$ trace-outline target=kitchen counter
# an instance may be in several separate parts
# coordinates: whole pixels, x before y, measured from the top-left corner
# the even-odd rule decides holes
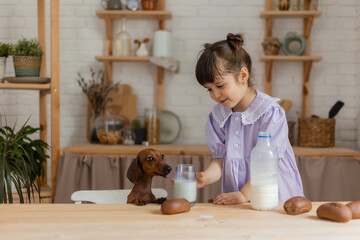
[[[0,230],[2,239],[47,239],[139,239],[236,239],[345,239],[358,239],[360,235],[360,219],[356,219],[346,223],[341,223],[320,219],[316,215],[316,210],[322,202],[313,202],[313,208],[310,212],[296,216],[292,216],[285,213],[281,203],[275,211],[258,211],[251,209],[249,204],[231,205],[216,205],[205,203],[195,205],[190,212],[172,215],[163,215],[160,210],[160,205],[150,204],[141,207],[130,204],[107,205],[93,204],[60,204],[0,205]]]

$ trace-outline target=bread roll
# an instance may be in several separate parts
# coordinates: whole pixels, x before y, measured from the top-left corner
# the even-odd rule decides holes
[[[312,204],[310,200],[304,197],[300,196],[296,196],[289,199],[284,203],[283,207],[286,213],[290,214],[291,215],[296,215],[308,212],[312,209]]]
[[[351,210],[352,214],[352,219],[355,219],[360,218],[360,201],[353,201],[355,202],[351,202],[345,205]]]
[[[191,203],[187,200],[183,198],[179,199],[175,199],[167,200],[161,205],[161,210],[163,214],[174,214],[179,213],[186,212],[190,211],[191,207]]]
[[[318,217],[320,218],[327,219],[339,222],[348,222],[351,218],[352,220],[352,213],[350,209],[346,206],[340,203],[335,202],[333,203],[327,203],[320,205],[316,212]]]

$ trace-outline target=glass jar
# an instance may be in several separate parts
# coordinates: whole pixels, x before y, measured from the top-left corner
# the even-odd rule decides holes
[[[157,8],[157,0],[143,0],[141,1],[142,7],[142,9],[145,10],[156,10]]]
[[[121,25],[121,31],[116,35],[114,47],[113,52],[113,56],[130,56],[131,44],[131,38],[129,34],[126,30],[126,18],[122,18]]]
[[[136,136],[134,131],[130,126],[126,126],[128,127],[125,127],[123,131],[124,131],[122,135],[122,141],[124,145],[133,145],[135,144]]]
[[[121,138],[124,126],[124,119],[118,116],[112,115],[104,115],[106,116],[101,116],[97,118],[96,118],[95,122],[96,128],[96,133],[100,143],[107,144],[117,144],[121,143]]]
[[[158,110],[155,108],[150,108],[152,109],[146,108],[145,111],[145,126],[147,134],[147,140],[149,143],[150,144],[159,144],[160,142],[160,120],[158,116]]]

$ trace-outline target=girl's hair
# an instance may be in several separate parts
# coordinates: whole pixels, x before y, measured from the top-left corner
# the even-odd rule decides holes
[[[242,34],[235,34],[229,33],[226,40],[222,40],[209,45],[209,43],[205,44],[200,57],[198,60],[196,67],[196,77],[200,85],[204,85],[208,83],[214,83],[217,77],[221,77],[225,74],[230,73],[237,77],[242,67],[246,67],[249,73],[248,86],[252,87],[253,85],[250,79],[251,73],[251,68],[252,62],[250,57],[248,53],[243,48],[244,40]]]

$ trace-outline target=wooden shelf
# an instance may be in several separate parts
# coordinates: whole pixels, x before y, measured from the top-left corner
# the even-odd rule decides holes
[[[138,62],[150,62],[150,57],[138,57],[134,56],[126,57],[118,57],[113,56],[113,44],[114,35],[113,31],[114,27],[114,21],[118,19],[123,19],[121,20],[130,19],[144,19],[157,20],[158,22],[159,30],[165,30],[165,20],[172,18],[172,14],[170,11],[166,11],[165,8],[166,0],[158,0],[158,10],[152,11],[138,11],[116,10],[97,10],[96,14],[99,18],[104,19],[105,25],[106,34],[105,45],[105,51],[104,56],[95,56],[95,59],[104,63],[105,69],[105,73],[106,81],[111,82],[113,78],[113,62],[119,61]],[[164,102],[163,98],[164,94],[164,68],[157,65],[157,81],[155,86],[156,90],[155,99],[156,97],[156,107],[159,109],[163,109]]]
[[[95,56],[95,59],[99,61],[123,61],[130,62],[128,61],[135,62],[149,62],[151,57],[149,56],[142,57],[136,56],[124,56],[126,57],[118,56]]]
[[[315,11],[310,9],[311,0],[303,0],[303,10],[299,11],[277,11],[273,9],[274,4],[274,0],[265,0],[265,11],[260,12],[260,17],[265,18],[265,38],[272,37],[274,18],[303,18],[303,35],[307,42],[305,52],[303,56],[268,56],[268,55],[260,57],[260,61],[264,61],[265,71],[265,83],[264,92],[271,95],[272,91],[272,69],[274,61],[295,61],[302,62],[303,67],[302,82],[302,117],[306,118],[310,116],[310,75],[313,62],[322,60],[322,56],[311,56],[311,32],[314,19],[322,14],[322,11]]]
[[[270,10],[272,11],[262,11],[260,15],[261,18],[267,18],[271,17],[278,18],[302,18],[317,17],[321,15],[322,13],[322,11],[307,10],[299,11],[274,11]]]
[[[207,145],[179,145],[163,144],[146,146],[138,145],[134,145],[130,146],[126,145],[113,145],[93,144],[86,143],[75,145],[65,148],[61,151],[61,155],[67,153],[71,153],[89,155],[98,155],[96,154],[113,156],[120,155],[137,155],[138,152],[146,148],[153,148],[159,151],[165,155],[211,155]],[[350,149],[340,147],[324,148],[313,148],[305,147],[293,146],[293,149],[296,156],[313,156],[317,157],[326,156],[345,156],[349,157],[360,158],[360,152]]]
[[[27,90],[38,90],[42,91],[45,90],[49,90],[51,89],[51,85],[50,83],[46,84],[30,84],[12,83],[0,83],[0,89],[10,89]]]
[[[323,59],[322,56],[294,56],[276,55],[263,55],[265,56],[261,56],[259,60],[262,61],[299,61],[303,62],[308,61],[320,61]]]
[[[96,13],[99,18],[107,19],[105,18],[114,19],[120,19],[126,17],[124,18],[131,19],[153,19],[162,20],[171,19],[172,15],[173,14],[169,11],[155,10],[157,11],[136,11],[116,10],[97,10]]]

